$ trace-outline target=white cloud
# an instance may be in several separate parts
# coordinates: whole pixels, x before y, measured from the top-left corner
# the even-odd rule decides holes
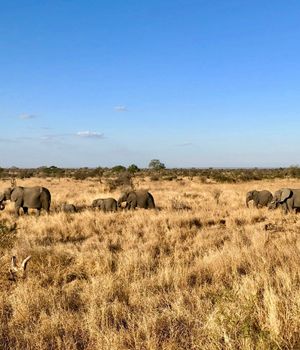
[[[98,132],[90,131],[80,131],[76,133],[77,136],[85,138],[95,138],[100,139],[104,138],[104,134]]]
[[[20,116],[19,114],[19,119],[24,120],[28,120],[36,118],[36,116],[32,114],[21,114]]]
[[[128,111],[127,107],[122,105],[118,105],[120,106],[115,106],[114,109],[116,112],[124,112]]]

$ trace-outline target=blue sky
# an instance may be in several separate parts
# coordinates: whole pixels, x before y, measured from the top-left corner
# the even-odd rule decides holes
[[[134,163],[145,168],[151,159],[158,158],[169,167],[210,167],[287,166],[300,163],[300,2],[295,0],[284,1],[248,0],[176,0],[126,1],[62,0],[42,1],[0,0],[0,131],[0,166],[32,167],[50,165],[69,167],[127,165]]]

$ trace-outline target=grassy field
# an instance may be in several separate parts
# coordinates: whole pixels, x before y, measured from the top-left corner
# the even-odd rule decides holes
[[[13,216],[13,205],[9,204],[0,214],[0,219],[7,227],[17,222],[16,234],[10,232],[8,241],[3,239],[1,250],[0,279],[0,349],[251,349],[300,349],[300,220],[296,214],[285,215],[279,210],[245,208],[245,193],[252,189],[267,189],[273,191],[285,186],[300,188],[300,180],[276,180],[251,182],[240,184],[203,184],[200,180],[187,178],[180,181],[139,181],[134,187],[148,189],[154,195],[158,210],[141,210],[104,213],[88,209],[76,214],[54,213],[36,218],[34,214],[16,220]],[[18,180],[18,185],[43,185],[51,191],[53,208],[65,201],[79,205],[90,205],[94,198],[109,196],[118,197],[120,190],[108,194],[104,185],[94,180],[44,179]],[[12,254],[20,260],[31,254],[27,270],[27,277],[16,282],[10,281],[7,275]],[[9,185],[9,181],[0,181],[0,191]]]

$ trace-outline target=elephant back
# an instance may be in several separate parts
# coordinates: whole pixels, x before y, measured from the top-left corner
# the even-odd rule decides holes
[[[148,209],[149,208],[155,208],[154,199],[152,195],[152,194],[145,190],[139,190],[135,192],[137,200],[137,206],[140,208]]]

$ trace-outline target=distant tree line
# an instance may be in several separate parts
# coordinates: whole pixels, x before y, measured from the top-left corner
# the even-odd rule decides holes
[[[168,181],[179,180],[183,178],[198,178],[201,182],[236,183],[254,180],[262,180],[280,178],[300,178],[300,167],[295,165],[285,168],[253,168],[227,169],[208,168],[204,169],[196,168],[166,168],[164,164],[157,159],[150,160],[148,168],[139,168],[135,163],[127,167],[121,165],[117,165],[111,168],[105,167],[87,168],[89,167],[77,168],[61,168],[54,166],[46,167],[46,166],[35,168],[19,168],[15,167],[7,168],[0,168],[0,179],[21,178],[23,179],[32,177],[49,178],[73,178],[79,180],[83,180],[89,178],[98,178],[101,182],[101,178],[117,178],[122,179],[126,182],[130,182],[132,177],[148,177],[153,181],[164,180]]]

